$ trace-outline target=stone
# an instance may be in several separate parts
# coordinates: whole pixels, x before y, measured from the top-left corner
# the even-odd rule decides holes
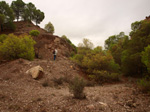
[[[39,79],[43,77],[44,71],[43,73],[43,68],[42,67],[38,65],[38,66],[33,67],[25,72],[30,75],[31,75],[33,79]]]
[[[136,108],[137,104],[136,106],[136,103],[133,103],[133,107]]]
[[[100,102],[99,103],[99,104],[104,106],[108,106],[106,103]]]
[[[91,110],[93,110],[95,108],[93,104],[89,104],[91,105],[87,105],[87,108]]]

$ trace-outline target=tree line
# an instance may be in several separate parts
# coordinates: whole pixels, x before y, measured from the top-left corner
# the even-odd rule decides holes
[[[145,20],[133,22],[131,25],[131,31],[129,34],[129,36],[125,35],[122,31],[120,34],[111,36],[105,41],[105,49],[110,51],[116,63],[118,63],[120,66],[120,70],[122,74],[126,76],[142,78],[137,83],[142,91],[145,92],[150,92],[150,20],[146,19]]]
[[[88,39],[83,39],[83,43],[79,43],[77,49],[77,53],[72,56],[71,59],[75,62],[86,72],[87,76],[90,80],[94,80],[99,83],[115,81],[117,81],[123,76],[127,76],[131,77],[142,78],[138,83],[144,91],[150,91],[150,20],[145,20],[133,22],[131,25],[131,32],[129,33],[129,37],[127,34],[126,36],[124,32],[121,32],[118,34],[110,36],[105,41],[105,49],[102,49],[102,47],[98,46],[94,48],[92,42]]]
[[[109,37],[105,42],[105,49],[111,51],[111,55],[112,54],[115,61],[117,63],[121,66],[121,71],[125,74],[123,75],[132,76],[141,77],[150,74],[149,70],[150,68],[150,51],[148,51],[150,43],[150,21],[148,20],[143,20],[141,21],[137,21],[131,24],[131,29],[132,29],[129,35],[130,36],[125,35],[122,31],[119,35],[114,35]]]
[[[90,74],[94,74],[96,70],[97,71],[108,71],[112,72],[116,71],[121,73],[126,76],[137,77],[141,77],[146,76],[150,77],[150,20],[143,20],[141,21],[137,21],[132,23],[131,26],[131,32],[129,33],[129,37],[127,34],[126,36],[124,32],[121,32],[118,34],[110,36],[105,41],[105,48],[103,51],[102,47],[98,46],[94,48],[92,42],[88,39],[83,39],[83,43],[79,43],[77,48],[77,52],[72,58],[75,62],[83,68],[84,68],[86,72]]]
[[[10,5],[4,1],[0,1],[0,20],[1,30],[3,26],[1,26],[5,23],[12,22],[16,19],[17,21],[21,20],[26,21],[34,21],[37,26],[38,23],[39,25],[41,21],[42,22],[45,17],[44,13],[35,7],[36,6],[32,3],[31,2],[26,4],[27,3],[25,3],[21,0],[15,0],[17,1],[12,1],[11,5]]]

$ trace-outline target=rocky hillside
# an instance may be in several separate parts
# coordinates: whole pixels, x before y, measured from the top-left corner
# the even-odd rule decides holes
[[[58,51],[58,57],[68,57],[73,50],[74,52],[74,49],[63,39],[58,36],[50,34],[51,33],[48,33],[43,29],[38,26],[37,26],[30,22],[18,21],[20,22],[14,22],[16,26],[16,30],[14,32],[10,31],[7,31],[1,32],[7,34],[12,33],[16,35],[29,34],[30,31],[32,30],[36,30],[40,31],[40,35],[37,37],[33,37],[36,42],[37,42],[35,46],[35,49],[36,53],[40,59],[51,59],[52,57],[52,51],[56,48]]]

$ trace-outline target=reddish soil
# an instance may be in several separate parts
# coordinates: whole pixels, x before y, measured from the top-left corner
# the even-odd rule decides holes
[[[71,61],[66,58],[57,58],[57,61],[49,60],[42,60],[36,59],[33,61],[29,61],[21,59],[1,64],[0,67],[0,108],[1,112],[60,112],[117,112],[150,112],[150,96],[140,93],[136,88],[133,83],[128,82],[124,82],[116,84],[109,85],[109,84],[101,86],[85,87],[84,91],[86,95],[86,99],[80,100],[74,99],[72,94],[70,93],[68,88],[68,84],[64,82],[61,84],[56,83],[55,79],[62,78],[71,80],[72,77],[79,75],[83,75],[79,68],[74,65]],[[33,79],[30,75],[26,74],[26,71],[32,67],[36,66],[39,65],[44,69],[44,77],[38,80]],[[45,81],[49,85],[44,86]]]

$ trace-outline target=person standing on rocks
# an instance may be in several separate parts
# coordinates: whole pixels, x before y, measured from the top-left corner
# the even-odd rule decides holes
[[[56,60],[57,52],[58,52],[56,48],[53,52],[54,58],[54,62]]]

